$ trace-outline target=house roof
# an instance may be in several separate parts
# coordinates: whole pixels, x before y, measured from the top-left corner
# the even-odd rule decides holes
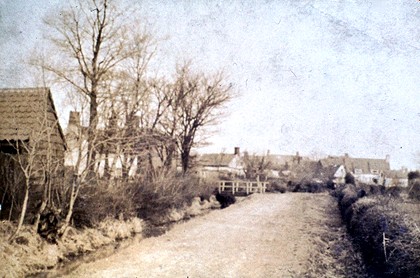
[[[54,118],[53,121],[58,123],[58,119],[50,91],[48,88],[17,88],[15,89],[0,89],[0,114],[2,118],[0,122],[0,140],[5,140],[9,141],[22,140],[24,141],[29,139],[32,131],[39,127],[46,111],[52,112]],[[65,145],[64,135],[59,124],[57,125],[59,133]]]
[[[407,171],[401,170],[391,170],[387,172],[386,173],[386,177],[390,178],[401,179],[406,179],[408,178],[408,174]]]
[[[267,154],[267,159],[270,163],[271,164],[271,168],[275,169],[279,169],[284,167],[287,163],[287,165],[299,164],[304,161],[310,161],[309,157],[302,156],[296,155],[283,155],[269,154],[268,156]]]
[[[330,156],[320,160],[322,167],[335,166],[344,165],[347,171],[355,172],[355,169],[360,169],[364,173],[369,173],[373,170],[384,171],[390,171],[390,165],[387,159],[382,159],[360,158],[354,158],[347,156]]]
[[[332,165],[324,167],[319,167],[319,169],[317,173],[317,177],[322,179],[326,178],[329,179],[334,178],[334,176],[337,171],[341,166],[342,165]]]
[[[214,153],[212,154],[202,154],[199,159],[199,164],[203,166],[209,166],[218,167],[229,166],[229,163],[233,160],[235,156],[234,154]]]

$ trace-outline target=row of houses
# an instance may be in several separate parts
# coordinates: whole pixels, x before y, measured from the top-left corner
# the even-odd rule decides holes
[[[351,173],[357,182],[369,184],[376,184],[388,186],[393,186],[397,185],[406,187],[408,183],[407,175],[408,173],[407,169],[395,170],[390,170],[390,158],[388,154],[384,159],[366,158],[360,158],[350,157],[347,153],[341,156],[329,156],[318,160],[314,160],[308,157],[302,156],[298,152],[294,155],[277,155],[268,153],[262,156],[253,156],[254,159],[265,160],[265,168],[261,174],[266,178],[279,178],[294,181],[301,181],[324,182],[331,181],[337,184],[344,183],[346,174]],[[223,153],[215,154],[203,154],[198,157],[197,167],[197,171],[202,177],[216,176],[218,175],[246,177],[247,158],[248,154],[241,154],[239,148],[235,147],[234,152],[230,154]]]
[[[71,112],[68,128],[63,132],[59,124],[56,111],[49,88],[29,88],[25,89],[0,89],[0,113],[2,117],[0,124],[0,154],[16,154],[18,142],[27,143],[33,134],[45,128],[49,129],[48,136],[44,138],[37,138],[40,152],[48,147],[52,150],[54,157],[65,162],[66,166],[74,166],[78,151],[77,147],[81,136],[86,136],[80,123],[80,115],[76,112]],[[357,181],[370,184],[383,184],[387,186],[396,185],[407,186],[407,171],[394,171],[390,169],[389,155],[383,159],[361,158],[350,157],[347,153],[342,156],[331,156],[315,161],[307,157],[301,156],[298,152],[294,155],[285,155],[267,154],[256,158],[264,161],[264,169],[260,169],[266,178],[281,178],[293,180],[306,180],[323,181],[330,180],[336,183],[343,183],[346,174],[351,173]],[[232,153],[225,153],[203,154],[198,156],[195,168],[196,172],[203,177],[225,175],[245,177],[250,155],[240,153],[240,148],[236,147]],[[115,177],[121,175],[122,161],[129,158],[120,156],[117,157],[111,153],[97,164],[99,168],[104,167],[110,160]],[[128,171],[132,176],[138,169],[138,157],[132,157]],[[155,155],[148,159],[158,167],[162,160]],[[175,167],[176,158],[173,162]],[[145,148],[142,146],[137,149]]]

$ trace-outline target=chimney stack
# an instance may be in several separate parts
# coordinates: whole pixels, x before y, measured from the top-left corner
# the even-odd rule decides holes
[[[385,160],[387,163],[390,163],[390,156],[391,155],[387,154]]]
[[[239,157],[240,153],[240,148],[239,147],[235,147],[234,150],[234,155],[238,155]]]

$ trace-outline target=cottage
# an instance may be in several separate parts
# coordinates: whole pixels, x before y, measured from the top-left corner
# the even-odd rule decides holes
[[[355,158],[351,157],[347,154],[343,156],[329,156],[326,158],[320,160],[322,167],[326,167],[333,166],[343,165],[347,173],[351,173],[355,178],[359,182],[369,184],[383,184],[384,182],[385,174],[390,170],[389,157],[387,155],[385,159],[359,158]]]
[[[317,172],[316,178],[323,182],[332,182],[335,184],[344,184],[345,182],[346,171],[344,165],[333,165],[322,167],[320,162],[320,166]]]
[[[200,175],[204,177],[217,176],[221,174],[241,176],[245,176],[245,164],[241,156],[239,147],[235,147],[234,153],[228,154],[224,153],[220,153],[202,154],[198,159],[198,166]]]

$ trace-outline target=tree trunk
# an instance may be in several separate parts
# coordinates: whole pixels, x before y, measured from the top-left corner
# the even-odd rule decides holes
[[[73,177],[72,187],[70,199],[69,204],[69,208],[65,219],[63,224],[57,234],[61,237],[65,237],[66,231],[68,226],[69,226],[73,212],[74,206],[80,187],[80,181],[78,177]]]
[[[35,221],[33,227],[34,227],[34,231],[36,232],[38,231],[38,227],[40,220],[42,212],[44,211],[47,205],[47,201],[46,198],[43,197],[41,205],[35,217]]]
[[[30,179],[26,178],[25,188],[25,192],[24,201],[22,206],[22,210],[20,216],[17,228],[15,232],[9,239],[10,242],[12,242],[16,237],[19,233],[22,227],[26,214],[29,197],[29,188],[30,190],[29,180]]]
[[[95,136],[97,136],[96,132],[98,120],[97,116],[98,110],[97,112],[98,107],[97,98],[96,87],[92,92],[90,96],[90,112],[89,119],[88,140],[88,151],[87,155],[88,159],[88,164],[89,170],[92,174],[95,170],[95,163],[92,163],[92,161],[96,161],[95,159],[96,155],[95,146]]]
[[[181,154],[182,166],[184,176],[185,175],[189,167],[189,152],[188,152],[184,150],[183,150]]]

